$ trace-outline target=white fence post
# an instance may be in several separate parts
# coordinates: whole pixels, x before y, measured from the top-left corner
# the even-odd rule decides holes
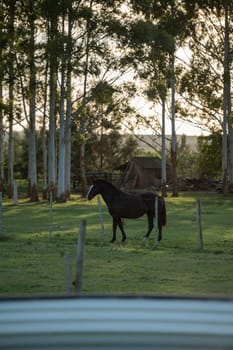
[[[98,198],[98,204],[99,216],[101,227],[102,243],[103,245],[105,242],[105,231],[103,217],[101,202],[99,195]]]
[[[79,294],[81,292],[82,282],[83,265],[84,251],[85,238],[86,228],[86,220],[81,220],[80,225],[79,233],[78,237],[77,248],[76,269],[75,284],[75,290],[76,294]]]
[[[202,231],[201,214],[201,204],[200,200],[197,200],[196,203],[196,218],[198,234],[198,250],[201,251],[203,250],[203,236]]]

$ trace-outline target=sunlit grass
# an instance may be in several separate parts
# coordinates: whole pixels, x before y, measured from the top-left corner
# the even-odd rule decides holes
[[[49,214],[50,210],[48,202],[31,203],[26,200],[20,200],[19,206],[13,206],[11,202],[4,199],[2,231],[0,235],[0,295],[15,295],[64,294],[66,290],[66,266],[67,256],[71,256],[71,276],[75,276],[76,247],[80,220],[85,219],[87,223],[83,280],[83,293],[116,294],[208,295],[222,295],[233,296],[233,232],[232,228],[233,216],[233,198],[225,198],[216,194],[186,193],[177,198],[170,197],[166,198],[168,223],[163,232],[163,239],[158,246],[155,241],[155,232],[153,232],[149,241],[143,243],[143,238],[147,228],[146,216],[136,220],[125,220],[125,228],[128,240],[122,245],[120,232],[117,233],[117,242],[113,245],[109,244],[112,234],[112,221],[102,201],[102,207],[105,231],[104,242],[102,235],[98,209],[97,198],[90,202],[82,200],[77,195],[70,201],[64,204],[53,204],[52,229],[52,236],[50,236],[51,223]],[[202,207],[202,221],[204,248],[202,252],[198,251],[196,220],[196,199],[200,199]]]

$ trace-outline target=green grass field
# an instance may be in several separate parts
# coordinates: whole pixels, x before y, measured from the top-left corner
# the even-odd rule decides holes
[[[163,241],[156,247],[154,233],[146,244],[142,241],[147,227],[146,217],[134,220],[126,220],[125,227],[128,238],[125,243],[121,244],[120,232],[117,237],[117,241],[113,246],[109,243],[111,236],[111,219],[103,203],[103,213],[106,236],[103,244],[96,198],[93,202],[82,201],[77,197],[65,204],[53,204],[53,232],[50,240],[50,233],[49,204],[43,201],[36,203],[30,203],[21,199],[18,206],[14,206],[7,200],[3,200],[2,227],[0,237],[0,296],[45,295],[62,295],[66,293],[66,266],[67,256],[71,256],[71,275],[73,280],[75,273],[76,248],[80,219],[87,219],[87,225],[82,292],[88,294],[107,294],[203,296],[233,296],[233,198],[224,198],[220,195],[214,194],[188,193],[176,198],[166,198],[168,223],[163,232]],[[202,209],[202,221],[204,248],[202,252],[198,252],[198,246],[196,222],[196,198],[201,199]],[[70,293],[74,292],[73,285]]]

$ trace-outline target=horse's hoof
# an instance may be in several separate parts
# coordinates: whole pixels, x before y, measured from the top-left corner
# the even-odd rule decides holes
[[[112,245],[115,241],[115,239],[112,239],[110,242]]]
[[[128,237],[124,237],[123,239],[122,237],[122,242],[124,242],[127,238]]]
[[[146,235],[143,239],[143,242],[145,242],[149,239],[148,238]]]

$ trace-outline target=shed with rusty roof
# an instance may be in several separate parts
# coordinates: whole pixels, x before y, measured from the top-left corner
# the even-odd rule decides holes
[[[161,173],[162,175],[161,159],[157,157],[134,157],[129,161],[123,164],[116,169],[122,171],[121,183],[121,187],[128,190],[135,189],[143,189],[155,187],[153,188],[157,189],[161,186]],[[167,171],[168,173],[168,166]]]

